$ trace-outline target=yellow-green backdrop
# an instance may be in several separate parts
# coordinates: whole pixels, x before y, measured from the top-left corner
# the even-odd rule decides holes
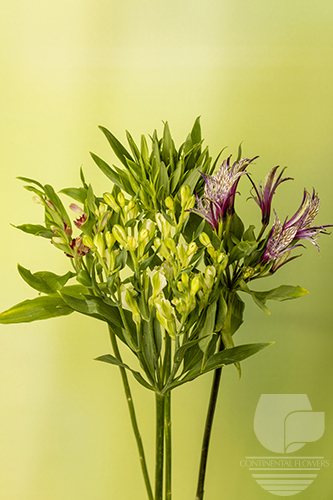
[[[51,270],[60,274],[68,269],[68,260],[45,240],[26,235],[9,225],[42,221],[41,207],[35,204],[15,176],[33,177],[58,189],[79,184],[79,166],[100,195],[109,185],[89,156],[89,150],[112,162],[116,161],[97,126],[102,123],[123,141],[127,127],[135,138],[162,127],[162,120],[168,120],[178,146],[185,138],[196,117],[201,114],[204,137],[214,157],[224,145],[233,154],[241,140],[246,156],[261,155],[252,171],[258,181],[275,165],[288,166],[288,174],[296,179],[281,186],[274,203],[281,217],[291,216],[300,204],[304,187],[317,189],[322,202],[318,223],[333,223],[332,189],[333,35],[333,3],[329,0],[183,0],[63,1],[19,0],[3,4],[1,15],[1,86],[0,99],[1,215],[0,310],[35,294],[20,278],[16,270],[17,262],[33,271]],[[110,352],[106,327],[77,314],[67,317],[31,324],[0,327],[0,500],[145,500],[145,493],[138,458],[117,368],[92,361],[96,356]],[[277,341],[273,347],[244,362],[241,382],[234,367],[226,368],[216,414],[206,485],[206,500],[270,499],[270,494],[260,488],[240,462],[244,457],[266,455],[253,430],[253,415],[261,393],[307,393],[314,410],[326,412],[326,431],[320,441],[307,445],[305,454],[330,457],[332,450],[332,261],[333,237],[320,237],[321,253],[309,244],[301,257],[278,272],[270,282],[260,284],[263,289],[285,283],[302,285],[311,293],[297,301],[271,304],[272,316],[268,317],[247,299],[245,323],[237,334],[236,342]],[[174,500],[194,500],[200,446],[211,375],[179,388],[173,396]],[[149,462],[153,463],[154,427],[152,394],[132,384],[136,405]],[[302,499],[331,499],[333,494],[329,468],[302,494]],[[259,211],[244,191],[236,206],[248,222],[260,223]]]

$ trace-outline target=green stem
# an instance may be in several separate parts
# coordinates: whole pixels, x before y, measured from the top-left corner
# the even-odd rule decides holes
[[[171,500],[172,496],[172,455],[171,410],[171,390],[165,396],[164,424],[165,426],[165,500]],[[164,360],[165,373],[163,375],[163,381],[170,375],[171,367],[171,339],[166,332],[166,346]]]
[[[137,422],[135,411],[130,388],[126,372],[123,367],[119,367],[122,379],[129,410],[132,425],[136,440],[139,453],[140,461],[145,484],[149,500],[154,500],[150,482],[149,477],[145,456],[143,445]],[[114,354],[118,361],[123,362],[119,351],[115,334],[109,324],[109,330],[110,338]]]
[[[198,483],[197,487],[196,500],[202,500],[204,495],[204,487],[207,463],[207,459],[214,416],[218,394],[221,378],[222,368],[215,369],[214,375],[210,398],[206,420],[203,440],[201,452],[201,457],[199,471]],[[224,347],[221,341],[220,349],[221,351]]]
[[[165,483],[165,500],[171,500],[172,496],[172,455],[171,422],[171,390],[165,395],[165,412],[164,416],[165,430]]]
[[[155,481],[155,500],[163,500],[163,477],[164,455],[164,410],[165,396],[159,393],[155,393],[156,399],[156,458]]]

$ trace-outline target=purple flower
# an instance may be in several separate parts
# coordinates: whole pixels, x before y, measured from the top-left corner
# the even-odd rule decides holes
[[[277,173],[278,166],[276,166],[267,174],[263,182],[259,184],[258,189],[249,175],[249,178],[255,191],[255,195],[251,193],[253,198],[260,208],[262,213],[262,224],[267,227],[270,217],[271,205],[272,199],[276,189],[281,183],[288,180],[292,180],[293,179],[290,177],[281,178],[286,167],[282,169],[280,173],[277,178],[275,178]]]
[[[241,176],[246,174],[245,169],[256,157],[251,159],[245,158],[235,162],[230,167],[230,157],[220,165],[219,169],[215,175],[206,175],[200,172],[205,181],[204,196],[200,199],[196,194],[197,208],[188,209],[201,216],[217,231],[220,222],[224,221],[227,214],[233,215],[234,211],[234,200],[238,183]]]
[[[285,254],[294,248],[304,245],[296,242],[301,239],[306,239],[315,245],[319,251],[319,246],[316,240],[320,233],[328,234],[325,229],[333,225],[317,226],[311,226],[312,222],[318,213],[320,201],[314,190],[311,196],[305,189],[303,199],[299,208],[293,217],[282,224],[275,212],[275,220],[268,239],[266,248],[262,258],[263,262],[279,261],[272,265],[276,269],[295,257],[287,258]]]

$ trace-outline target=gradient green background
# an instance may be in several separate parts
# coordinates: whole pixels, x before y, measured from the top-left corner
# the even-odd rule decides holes
[[[275,165],[289,165],[288,174],[296,179],[281,186],[273,203],[281,218],[292,215],[301,202],[303,188],[318,190],[322,203],[317,222],[321,224],[333,223],[332,188],[333,34],[333,3],[329,0],[223,0],[63,1],[19,0],[3,4],[0,23],[1,43],[1,149],[1,276],[0,299],[1,310],[36,294],[18,277],[16,262],[32,270],[51,270],[58,273],[67,272],[69,261],[46,241],[21,233],[8,225],[42,221],[42,212],[16,178],[19,174],[53,184],[56,190],[78,184],[80,165],[99,195],[110,187],[88,155],[89,149],[112,163],[115,159],[96,125],[103,124],[123,141],[126,127],[137,140],[140,134],[162,129],[162,120],[168,120],[176,142],[180,145],[198,115],[202,116],[203,135],[214,157],[224,145],[233,154],[242,139],[245,156],[261,155],[252,171],[258,181]],[[0,500],[142,500],[146,498],[134,441],[117,368],[92,361],[96,356],[110,352],[106,328],[103,324],[77,314],[67,317],[31,324],[0,327]],[[267,316],[248,299],[244,323],[236,338],[237,343],[276,341],[274,346],[243,363],[243,377],[239,382],[234,367],[226,368],[216,414],[204,500],[270,499],[270,494],[261,489],[238,463],[246,456],[268,454],[253,433],[253,415],[261,393],[307,393],[315,411],[326,412],[326,432],[320,441],[307,445],[300,454],[332,457],[332,237],[320,238],[321,254],[310,244],[302,257],[284,268],[269,281],[258,284],[263,288],[285,284],[300,284],[312,293],[293,302],[271,303],[272,316]],[[211,380],[210,374],[173,392],[174,474],[174,500],[194,500],[202,432]],[[154,429],[152,394],[132,384],[149,463],[153,462]],[[325,469],[299,499],[332,499],[331,471]],[[237,209],[246,221],[260,225],[260,215],[253,201],[246,201],[248,185],[246,178],[241,182],[242,196],[237,198]]]

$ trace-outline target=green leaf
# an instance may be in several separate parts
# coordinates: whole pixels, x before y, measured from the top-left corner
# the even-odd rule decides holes
[[[44,188],[46,196],[47,196],[57,210],[63,221],[70,227],[71,227],[71,221],[69,218],[66,210],[58,195],[55,192],[52,186],[48,185],[45,185]]]
[[[114,152],[118,158],[123,164],[125,166],[127,166],[126,158],[133,161],[133,159],[129,152],[126,149],[111,132],[102,126],[99,126],[99,128],[104,134]]]
[[[203,374],[226,365],[238,363],[255,354],[267,347],[273,344],[273,342],[269,343],[263,343],[247,344],[234,347],[230,349],[226,349],[215,354],[209,358],[203,371],[201,371],[201,361],[180,380],[174,382],[169,388],[172,389],[194,379]]]
[[[239,144],[238,151],[236,162],[239,162],[241,160],[242,156],[242,143],[243,141]]]
[[[258,244],[256,241],[240,241],[239,243],[234,246],[230,254],[228,263],[230,264],[236,261],[247,257],[257,248]]]
[[[167,169],[163,161],[160,162],[159,177],[159,183],[158,188],[159,190],[162,186],[164,189],[164,195],[165,197],[169,195],[170,190],[169,179]]]
[[[152,386],[145,380],[139,372],[135,371],[125,364],[116,359],[115,357],[110,354],[105,355],[101,356],[95,358],[95,360],[100,361],[120,367],[131,371],[138,382],[146,388],[152,390],[154,390]]]
[[[269,310],[266,305],[266,300],[272,300],[283,301],[301,297],[310,293],[303,288],[299,286],[283,285],[271,290],[267,291],[255,291],[250,289],[244,281],[241,281],[240,284],[241,289],[245,292],[251,294],[254,301],[265,313],[269,315],[271,314]]]
[[[200,349],[205,353],[208,347],[214,333],[215,327],[215,320],[216,314],[217,302],[215,301],[207,308],[205,320],[203,327],[200,331],[199,336],[200,340],[199,345]]]
[[[174,362],[176,363],[181,361],[184,357],[188,350],[199,343],[199,341],[203,340],[203,337],[202,337],[191,341],[189,341],[182,345],[175,353],[174,358]]]
[[[254,225],[250,225],[248,229],[244,232],[243,236],[243,240],[246,241],[256,241],[256,238],[254,232],[255,227]]]
[[[21,276],[26,283],[30,286],[38,291],[46,294],[50,294],[62,289],[69,279],[77,275],[76,274],[68,271],[65,275],[60,276],[55,274],[51,272],[45,271],[37,272],[33,274],[27,269],[18,264],[18,270]]]
[[[239,239],[237,240],[241,240],[244,232],[244,225],[242,221],[238,215],[236,214],[238,213],[234,213],[232,217],[232,218],[230,226],[230,233],[232,233]]]
[[[84,204],[87,196],[87,189],[83,188],[66,188],[59,191],[59,192],[64,194],[83,204]]]
[[[130,133],[126,130],[126,134],[127,140],[131,149],[132,153],[135,158],[136,162],[140,162],[141,155],[139,150],[133,138]]]
[[[195,144],[200,144],[201,142],[201,134],[200,115],[195,121],[195,122],[192,129],[191,134],[192,143]]]
[[[16,226],[12,226],[26,233],[36,235],[34,236],[39,236],[50,239],[56,235],[50,231],[48,231],[45,227],[41,225],[27,224],[22,224],[24,225]]]
[[[25,182],[36,184],[38,186],[44,191],[44,188],[42,184],[35,180],[29,178],[23,177],[18,177],[16,178]]]
[[[21,323],[47,319],[67,315],[72,313],[73,309],[66,304],[58,294],[46,296],[43,296],[30,300],[26,300],[14,306],[0,314],[0,323],[4,324]]]
[[[80,299],[69,294],[61,290],[59,293],[63,299],[70,307],[76,311],[89,316],[94,317],[103,321],[110,323],[118,328],[123,328],[124,326],[122,322],[120,314],[117,308],[109,306],[103,302],[102,298],[91,296],[85,296],[84,299]]]
[[[196,170],[192,170],[182,183],[182,184],[180,187],[188,185],[189,186],[191,190],[191,194],[192,194],[199,179],[200,179],[201,175],[199,171],[195,169]]]
[[[222,294],[221,294],[218,300],[217,305],[217,310],[215,327],[215,331],[220,331],[224,326],[227,315],[228,309],[227,304]]]

